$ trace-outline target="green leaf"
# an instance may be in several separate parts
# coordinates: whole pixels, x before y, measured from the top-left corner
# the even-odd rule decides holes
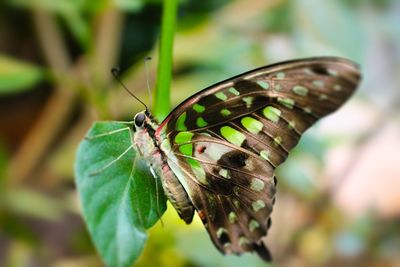
[[[37,83],[43,79],[44,74],[42,69],[36,66],[2,55],[0,55],[0,94],[8,94],[21,91],[27,90],[33,87]]]
[[[140,254],[147,238],[146,229],[154,225],[166,208],[166,199],[163,193],[160,180],[153,177],[146,163],[133,148],[118,159],[132,144],[130,130],[125,124],[114,122],[96,122],[86,135],[92,137],[97,135],[97,137],[83,140],[78,149],[75,167],[75,176],[84,217],[93,241],[107,266],[131,266]],[[111,132],[119,129],[126,129],[112,133]],[[113,164],[107,165],[117,159]]]

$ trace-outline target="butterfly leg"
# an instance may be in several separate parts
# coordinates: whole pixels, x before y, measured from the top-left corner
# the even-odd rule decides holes
[[[129,147],[116,158],[101,168],[96,171],[89,174],[89,176],[95,176],[102,172],[111,166],[115,163],[120,159],[133,148],[133,145],[130,145]]]
[[[162,227],[164,226],[164,224],[161,217],[161,213],[159,209],[160,204],[159,201],[159,191],[158,176],[156,174],[155,170],[153,168],[152,164],[150,164],[150,168],[149,168],[151,173],[153,177],[155,182],[156,194],[157,213],[158,216]]]
[[[85,136],[85,139],[88,140],[93,140],[101,137],[108,136],[124,131],[129,130],[131,129],[128,127],[124,127],[126,128],[122,128],[111,131],[109,131],[99,134],[91,136]]]

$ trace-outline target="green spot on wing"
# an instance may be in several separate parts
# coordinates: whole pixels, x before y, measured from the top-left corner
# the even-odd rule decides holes
[[[336,70],[332,69],[327,69],[328,74],[334,77],[337,77],[338,76],[338,72]]]
[[[220,237],[224,234],[227,234],[228,233],[226,229],[221,227],[221,228],[218,229],[216,235],[217,233],[217,237],[220,238],[222,238]]]
[[[196,125],[199,127],[204,127],[208,125],[208,124],[202,117],[198,117],[196,121]]]
[[[230,223],[235,223],[237,221],[237,217],[235,213],[232,211],[231,211],[228,216]]]
[[[312,82],[314,86],[319,87],[323,87],[324,86],[324,82],[321,80],[316,80]]]
[[[257,81],[258,86],[259,85],[264,89],[268,89],[269,87],[269,83],[265,81]]]
[[[306,68],[302,71],[306,74],[309,75],[313,75],[314,73],[310,68]]]
[[[176,122],[176,130],[181,131],[186,131],[187,129],[186,124],[185,126],[186,116],[186,112],[185,112],[181,114],[178,118]]]
[[[205,108],[205,107],[201,105],[196,103],[197,104],[194,104],[192,108],[197,112],[200,113],[204,112]]]
[[[227,96],[222,92],[219,92],[214,95],[219,99],[224,101],[227,100]]]
[[[243,96],[242,101],[246,103],[246,107],[249,108],[250,108],[253,102],[254,98],[255,97],[249,96],[245,97],[244,98]]]
[[[190,142],[193,136],[193,133],[191,132],[182,131],[184,132],[180,132],[176,135],[174,140],[176,144],[180,144]]]
[[[278,122],[281,115],[281,111],[278,109],[272,106],[268,106],[263,109],[263,113],[264,117],[265,117],[269,120],[276,123]]]
[[[250,132],[254,134],[255,134],[259,133],[262,129],[263,128],[263,124],[259,121],[251,117],[245,117],[241,119],[241,124]]]
[[[271,151],[263,150],[260,152],[260,155],[263,159],[268,160],[269,160],[270,152]]]
[[[251,182],[251,187],[249,187],[253,190],[257,191],[261,191],[264,187],[264,182],[261,180],[257,178],[253,178]]]
[[[294,121],[289,121],[288,124],[288,128],[291,129],[295,129],[296,122]]]
[[[253,208],[256,212],[265,207],[265,203],[261,200],[258,200],[254,202],[253,201],[252,206]]]
[[[243,246],[248,245],[250,244],[250,240],[247,238],[243,236],[239,238],[239,246]]]
[[[246,138],[245,135],[238,131],[228,126],[222,126],[220,130],[221,135],[228,141],[233,144],[238,145],[236,146],[241,146],[241,145]]]
[[[341,91],[342,89],[341,85],[335,84],[337,85],[333,85],[335,86],[333,87],[335,91]]]
[[[311,114],[312,112],[311,108],[310,107],[307,107],[303,108],[303,111],[308,114]]]
[[[328,96],[325,94],[320,94],[319,99],[320,100],[322,101],[328,99]]]
[[[233,87],[230,87],[228,90],[228,91],[237,96],[240,95],[240,92]]]
[[[206,174],[203,168],[200,163],[196,160],[191,158],[188,158],[187,161],[191,168],[194,174],[196,179],[201,183],[203,184],[207,184]]]
[[[249,230],[252,232],[257,228],[260,226],[258,222],[254,220],[251,220],[249,224]]]
[[[278,79],[282,79],[285,78],[285,73],[284,72],[280,72],[276,74],[276,78]]]
[[[176,144],[183,144],[179,146],[179,151],[183,154],[188,156],[192,156],[193,150],[193,146],[191,143],[187,144],[186,143],[190,142],[192,138],[193,134],[194,133],[188,132],[179,132],[176,136],[174,140]]]
[[[293,99],[288,98],[284,98],[278,97],[278,102],[288,108],[293,109],[295,102]]]
[[[277,146],[281,144],[282,142],[282,137],[278,136],[273,139],[274,140],[274,144]]]
[[[295,94],[302,96],[306,96],[308,93],[308,89],[306,87],[298,85],[297,85],[292,88],[292,89]]]
[[[193,145],[191,144],[183,144],[185,145],[180,145],[179,147],[179,151],[183,154],[187,156],[192,156],[193,149]]]
[[[226,116],[228,116],[232,113],[227,109],[225,108],[220,111],[221,115]]]
[[[219,171],[219,175],[223,176],[222,177],[230,179],[230,177],[227,169],[222,169]]]
[[[193,145],[191,144],[184,144],[191,141],[193,134],[194,133],[188,132],[179,132],[176,136],[174,140],[176,144],[183,144],[179,146],[179,151],[183,154],[188,156],[192,156],[193,150]]]

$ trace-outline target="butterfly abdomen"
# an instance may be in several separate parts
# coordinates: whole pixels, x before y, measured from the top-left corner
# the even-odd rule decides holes
[[[194,212],[194,208],[188,195],[173,172],[169,168],[166,164],[163,169],[162,179],[162,183],[164,191],[170,202],[173,206],[179,215],[181,219],[183,219],[187,224],[191,223],[193,218]]]

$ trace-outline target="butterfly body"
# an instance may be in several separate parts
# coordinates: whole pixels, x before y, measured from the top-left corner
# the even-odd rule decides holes
[[[161,149],[163,138],[155,135],[155,131],[159,126],[152,116],[146,111],[138,113],[135,117],[135,132],[133,138],[133,143],[140,154],[143,157],[154,174],[161,178],[163,188],[164,192],[179,215],[186,223],[190,223],[192,221],[194,213],[194,208],[185,190],[174,173],[168,165],[166,160],[167,158],[165,152]],[[168,141],[164,139],[164,145]]]
[[[270,216],[275,201],[276,183],[274,169],[286,159],[290,150],[297,144],[302,133],[320,118],[338,109],[353,93],[358,83],[360,76],[357,66],[345,59],[324,57],[290,61],[257,69],[237,76],[202,90],[182,103],[159,125],[147,110],[136,115],[134,120],[135,131],[133,138],[135,147],[146,160],[149,166],[161,179],[165,193],[180,216],[185,222],[190,223],[195,211],[203,222],[215,246],[223,253],[240,253],[255,251],[266,261],[270,260],[270,255],[263,239],[266,235],[271,224]]]

